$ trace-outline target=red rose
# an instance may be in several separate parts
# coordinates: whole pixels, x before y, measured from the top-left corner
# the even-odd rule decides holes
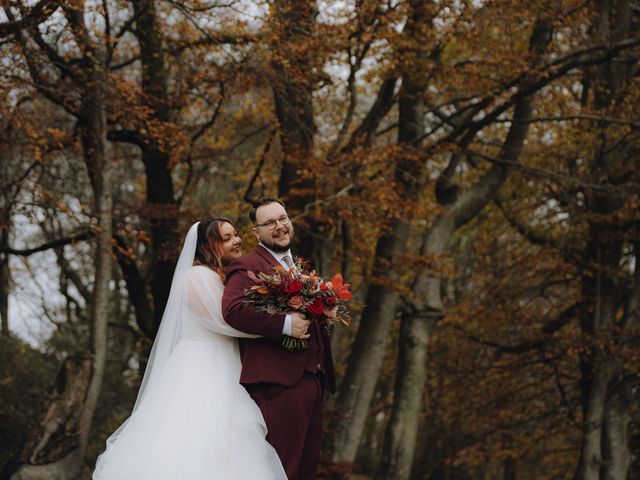
[[[311,314],[315,316],[318,316],[323,315],[325,306],[321,298],[317,298],[307,307],[307,311]]]
[[[324,304],[327,306],[332,306],[336,304],[337,302],[337,298],[334,296],[330,296],[325,298],[324,299]]]
[[[302,288],[302,284],[296,279],[291,282],[287,285],[285,285],[284,289],[285,293],[293,294],[294,293],[298,293]]]

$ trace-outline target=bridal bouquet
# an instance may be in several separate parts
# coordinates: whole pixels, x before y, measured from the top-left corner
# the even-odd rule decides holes
[[[247,273],[255,284],[244,292],[247,299],[244,303],[251,304],[258,312],[265,312],[273,315],[293,311],[299,311],[313,321],[320,321],[324,328],[328,329],[332,325],[338,323],[349,326],[350,316],[344,304],[353,296],[349,290],[350,284],[344,283],[342,275],[337,274],[329,281],[318,276],[315,271],[308,271],[303,261],[296,259],[296,269],[286,269],[280,266],[276,266],[271,273],[261,273],[257,275],[252,272]],[[306,340],[285,335],[281,345],[288,351],[297,351],[307,348],[308,344]]]

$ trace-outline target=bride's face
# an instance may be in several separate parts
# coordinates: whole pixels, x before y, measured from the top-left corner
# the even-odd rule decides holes
[[[226,265],[243,254],[241,249],[242,241],[235,228],[230,223],[225,222],[220,224],[219,229],[220,236],[222,239],[222,255],[221,259],[223,264]]]

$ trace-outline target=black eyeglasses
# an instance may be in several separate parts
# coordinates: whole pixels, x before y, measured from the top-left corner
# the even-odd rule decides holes
[[[274,230],[278,221],[283,226],[289,224],[290,220],[288,215],[284,215],[274,220],[268,220],[268,221],[261,224],[255,224],[255,228],[261,227],[265,227],[269,230]]]

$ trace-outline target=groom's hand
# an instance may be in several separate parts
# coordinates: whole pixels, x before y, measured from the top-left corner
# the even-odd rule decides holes
[[[296,338],[305,339],[309,338],[310,334],[307,333],[309,326],[311,322],[304,317],[304,315],[298,312],[290,312],[291,318],[291,336]]]

